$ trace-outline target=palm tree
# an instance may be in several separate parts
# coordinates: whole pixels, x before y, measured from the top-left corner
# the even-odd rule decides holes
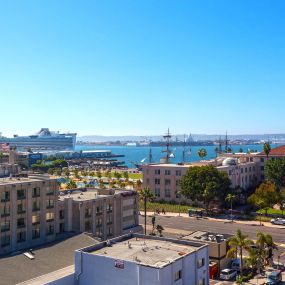
[[[207,150],[204,148],[200,148],[202,149],[199,149],[197,153],[198,153],[198,156],[202,159],[207,156]]]
[[[270,146],[269,142],[265,142],[263,146],[263,150],[267,157],[267,160],[269,155],[269,154],[271,150],[271,146]]]
[[[275,243],[274,243],[271,235],[266,233],[258,232],[257,235],[257,239],[256,244],[258,247],[262,261],[263,261],[263,265],[268,265],[270,261],[273,257],[273,250],[277,250],[277,247]]]
[[[232,215],[233,209],[233,200],[237,197],[233,194],[230,193],[226,196],[225,201],[230,203],[231,207],[231,220],[233,223],[233,213]]]
[[[146,219],[147,205],[147,201],[152,200],[153,196],[153,194],[149,188],[147,187],[144,188],[144,189],[140,191],[140,198],[143,200],[144,204],[144,214],[145,224],[144,222],[145,226],[145,236],[146,234]]]
[[[227,257],[232,257],[234,252],[237,256],[237,252],[240,258],[240,270],[242,276],[243,270],[243,256],[244,250],[249,251],[250,251],[251,247],[250,247],[253,243],[253,241],[249,239],[248,240],[248,236],[243,234],[242,233],[240,229],[238,229],[236,235],[230,238],[228,243],[231,248],[229,249],[227,253]]]

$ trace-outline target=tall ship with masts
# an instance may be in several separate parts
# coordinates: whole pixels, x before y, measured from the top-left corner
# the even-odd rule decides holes
[[[5,137],[0,135],[0,145],[6,144],[10,147],[15,147],[20,150],[29,150],[27,149],[36,150],[74,150],[76,142],[76,138],[77,134],[75,133],[62,133],[50,131],[48,128],[42,128],[40,131],[33,135],[25,136],[21,136],[15,135],[11,138]]]

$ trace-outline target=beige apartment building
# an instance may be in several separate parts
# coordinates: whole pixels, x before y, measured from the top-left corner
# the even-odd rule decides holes
[[[153,192],[157,200],[174,201],[179,203],[181,199],[178,193],[180,190],[180,180],[187,172],[189,168],[194,166],[213,165],[220,171],[227,173],[232,184],[233,188],[239,187],[246,189],[253,187],[260,181],[261,177],[258,166],[258,162],[248,160],[250,161],[239,160],[238,158],[230,157],[225,157],[214,160],[204,161],[188,164],[151,164],[142,166],[143,176],[143,187],[149,187]],[[192,202],[184,199],[187,202]]]
[[[33,247],[53,241],[63,233],[70,232],[80,233],[81,232],[88,232],[101,239],[105,239],[123,234],[139,224],[138,217],[138,195],[135,191],[117,190],[86,189],[70,191],[68,194],[60,193],[57,180],[46,175],[34,175],[34,176],[14,178],[4,178],[0,179],[0,194],[1,198],[0,207],[0,223],[1,227],[0,236],[0,255],[6,254],[11,252]]]
[[[56,180],[43,175],[41,176],[31,176],[27,178],[4,178],[0,179],[0,193],[1,197],[0,214],[0,222],[1,226],[0,239],[0,254],[3,254],[23,249],[29,247],[33,247],[54,240],[56,235],[55,230],[55,206],[57,199],[57,190],[58,188]]]
[[[59,233],[72,231],[77,232],[86,232],[90,233],[94,236],[103,240],[115,237],[120,235],[139,225],[138,214],[138,196],[137,192],[128,190],[108,189],[84,189],[82,190],[76,190],[67,194],[63,192],[60,193],[58,204],[58,221],[57,230]]]

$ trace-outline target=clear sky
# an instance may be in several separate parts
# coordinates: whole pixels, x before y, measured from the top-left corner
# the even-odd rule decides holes
[[[227,129],[229,134],[285,132],[284,116],[285,98],[285,0],[279,0],[124,0],[75,0],[32,0],[0,0],[0,130],[5,135],[35,133],[40,127],[48,127],[53,130],[77,132],[81,135],[140,135],[162,134],[169,127],[173,133],[193,133],[224,134]]]

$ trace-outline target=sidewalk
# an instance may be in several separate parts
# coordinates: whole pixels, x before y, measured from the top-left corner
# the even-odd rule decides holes
[[[147,212],[147,216],[151,216],[156,215],[154,216],[173,217],[180,217],[192,219],[196,219],[196,217],[189,217],[189,215],[184,213],[175,213],[171,213],[171,212],[164,214],[158,214],[151,212]],[[261,222],[257,221],[250,221],[234,220],[234,223],[238,224],[242,224],[254,226],[259,226]],[[226,223],[231,223],[231,220],[227,219],[221,219],[209,217],[203,218],[205,217],[201,218],[198,219],[206,219],[209,221],[214,221]],[[276,228],[281,229],[285,229],[285,227],[284,226],[274,225],[269,222],[262,222],[262,225],[266,227]],[[143,215],[143,212],[141,212],[141,215]]]

